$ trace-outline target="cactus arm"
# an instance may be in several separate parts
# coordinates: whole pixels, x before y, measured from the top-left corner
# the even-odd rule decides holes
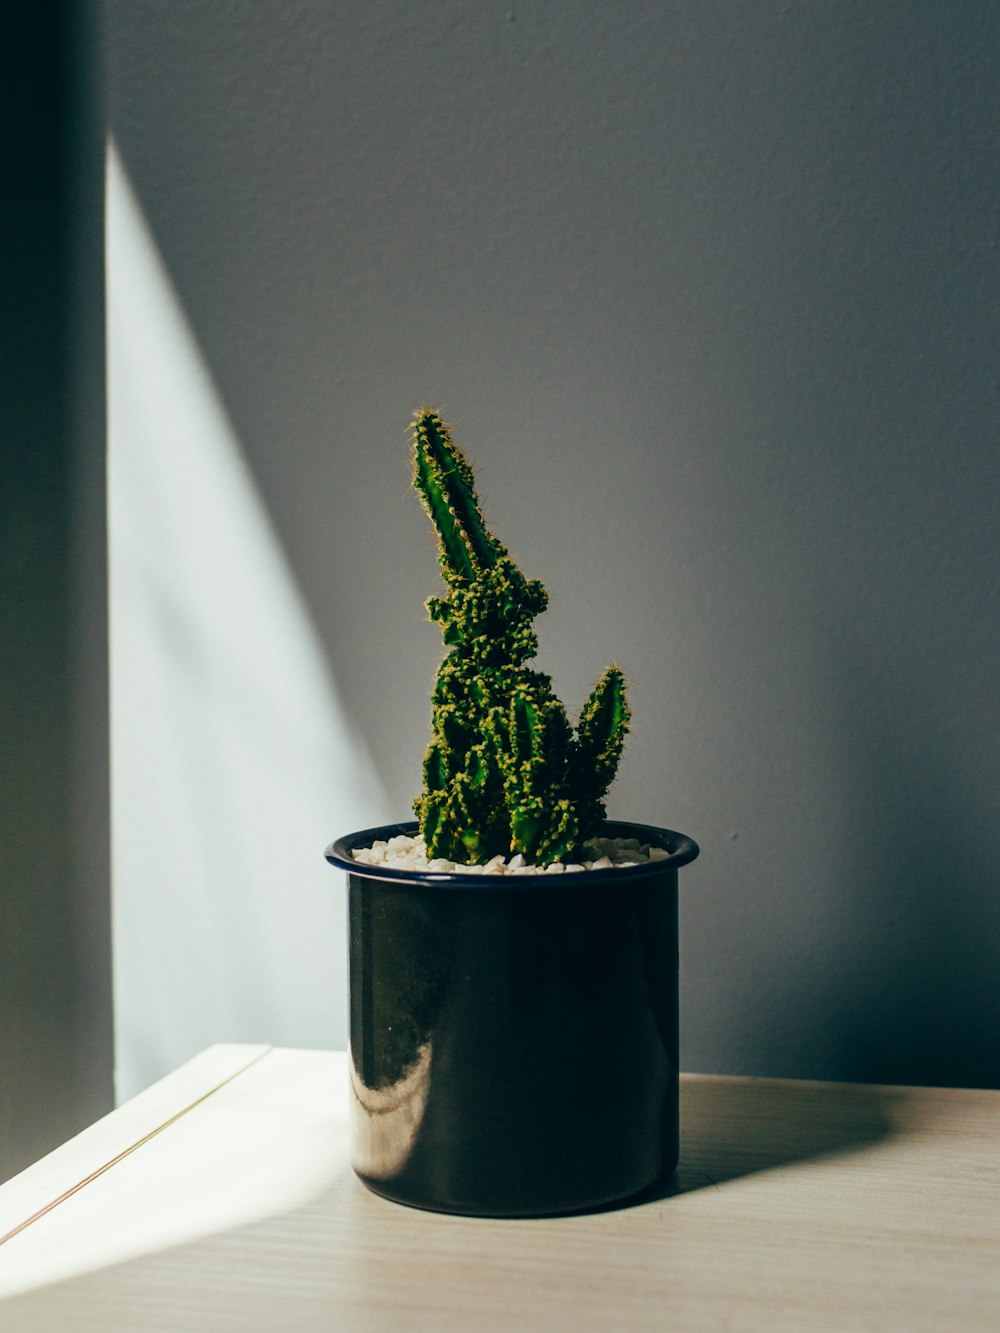
[[[549,678],[541,673],[524,671],[512,688],[506,721],[509,739],[499,762],[504,779],[504,797],[509,811],[512,848],[533,862],[559,842],[566,829],[564,789],[567,759],[572,739],[572,731],[562,704],[552,693]]]
[[[442,791],[446,789],[449,777],[447,763],[444,755],[439,744],[435,740],[429,747],[424,760],[423,771],[423,777],[425,788],[429,791]]]
[[[475,573],[468,547],[455,515],[451,511],[443,486],[431,468],[425,455],[419,449],[415,451],[414,484],[437,531],[441,549],[441,561],[447,572],[458,578],[472,579]]]
[[[562,798],[549,809],[545,835],[540,839],[536,856],[538,861],[544,864],[550,864],[554,861],[568,862],[574,858],[585,836],[580,824],[580,813],[578,807],[570,799]]]
[[[624,675],[616,665],[608,667],[596,684],[582,711],[577,728],[576,745],[581,792],[591,799],[601,801],[616,774],[632,712],[627,701]]]
[[[540,793],[560,785],[571,734],[571,730],[561,703],[551,694],[548,679],[539,673],[524,673],[527,678],[514,687],[510,707],[510,727],[512,743],[512,775],[534,787]]]
[[[472,580],[478,571],[491,567],[498,557],[497,544],[486,527],[476,494],[472,470],[460,449],[453,442],[447,428],[436,413],[424,408],[415,417],[413,428],[414,484],[439,535],[445,567],[457,578]]]

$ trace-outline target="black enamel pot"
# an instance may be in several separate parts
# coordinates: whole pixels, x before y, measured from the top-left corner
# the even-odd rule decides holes
[[[606,836],[637,838],[668,850],[668,858],[629,868],[514,877],[402,871],[356,863],[350,851],[417,828],[412,822],[361,831],[331,844],[326,859],[348,873],[352,1151],[354,1171],[371,1190],[399,1202],[436,1211],[485,1216],[526,1216],[579,1211],[636,1195],[674,1171],[678,1154],[678,869],[698,856],[698,845],[679,833],[644,825],[608,822]]]

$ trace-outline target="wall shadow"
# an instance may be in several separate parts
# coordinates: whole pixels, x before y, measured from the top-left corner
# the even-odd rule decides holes
[[[996,783],[993,775],[976,777],[972,759],[994,747],[991,718],[981,717],[981,735],[953,710],[960,663],[942,663],[940,687],[933,690],[901,660],[892,660],[880,646],[861,640],[851,646],[869,664],[869,693],[846,700],[845,714],[854,721],[844,730],[846,806],[852,829],[853,868],[844,905],[854,930],[853,985],[845,987],[834,1013],[838,1048],[836,1078],[941,1087],[1000,1087],[1000,990],[995,986],[1000,919],[997,873]],[[983,629],[984,651],[994,656],[995,629]]]

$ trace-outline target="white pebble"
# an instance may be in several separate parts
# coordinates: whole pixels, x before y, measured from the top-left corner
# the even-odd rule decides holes
[[[386,841],[377,839],[370,848],[352,849],[352,859],[360,865],[383,866],[393,869],[417,872],[429,870],[438,873],[535,875],[567,873],[595,869],[600,871],[616,867],[628,867],[665,859],[671,854],[662,848],[652,847],[633,838],[596,838],[586,841],[583,849],[590,858],[582,863],[556,863],[546,866],[526,863],[523,854],[517,853],[508,861],[501,855],[494,856],[485,866],[471,865],[441,857],[429,859],[424,838],[419,834],[413,837],[399,834]]]

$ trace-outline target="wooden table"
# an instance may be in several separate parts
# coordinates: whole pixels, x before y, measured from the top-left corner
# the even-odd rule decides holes
[[[413,1211],[373,1196],[352,1176],[347,1159],[346,1057],[336,1053],[225,1045],[212,1048],[0,1189],[0,1328],[5,1333],[93,1330],[373,1331],[590,1330],[986,1330],[1000,1330],[1000,1093],[688,1076],[682,1082],[682,1165],[670,1190],[633,1205],[577,1217],[520,1221],[466,1219]]]

